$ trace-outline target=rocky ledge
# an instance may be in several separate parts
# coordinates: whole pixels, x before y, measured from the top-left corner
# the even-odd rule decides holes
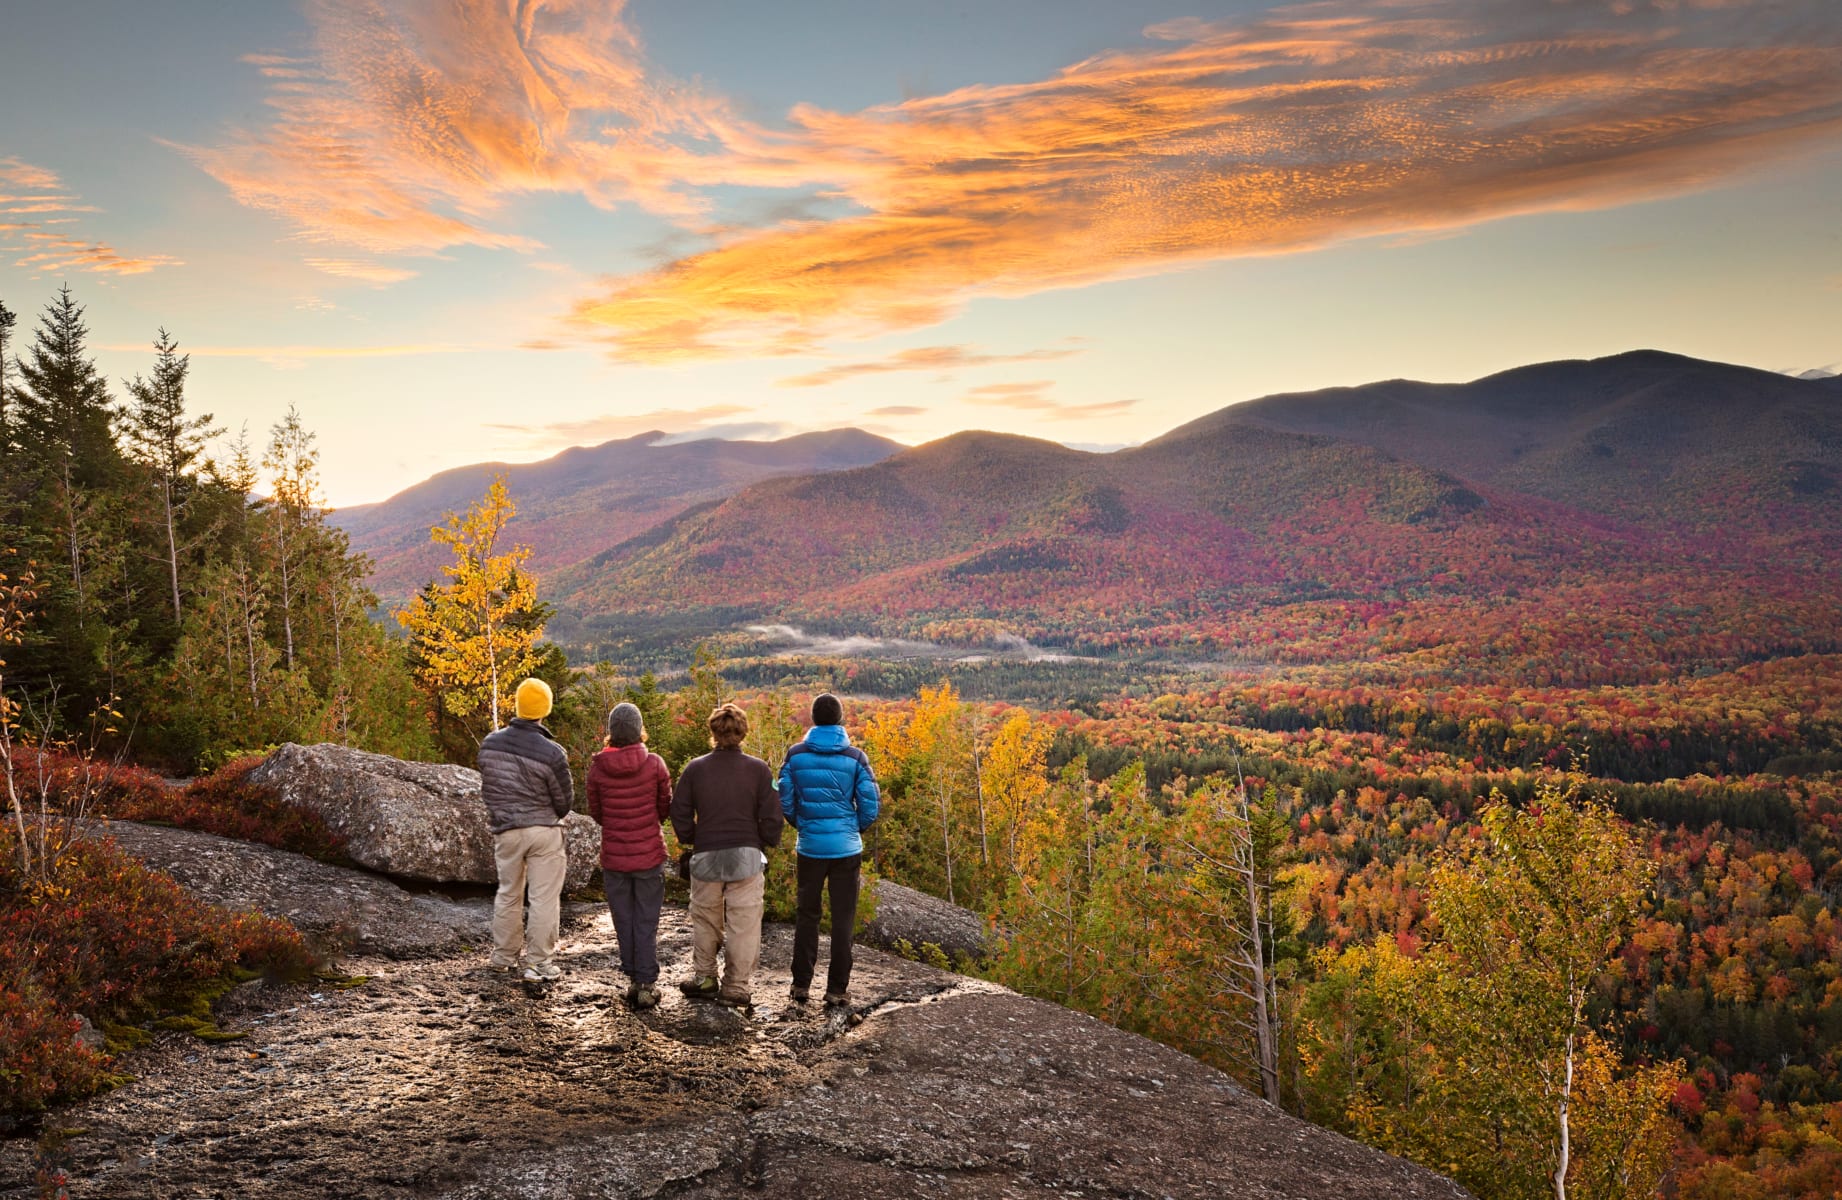
[[[1464,1197],[1451,1181],[1282,1114],[1196,1060],[1067,1010],[871,949],[860,950],[851,1010],[829,1012],[787,999],[790,929],[769,927],[752,1016],[684,999],[670,985],[689,975],[689,924],[682,910],[668,908],[661,933],[667,1000],[653,1012],[634,1015],[618,1002],[615,945],[605,911],[585,906],[571,913],[559,953],[565,979],[535,992],[485,969],[484,924],[484,906],[387,891],[389,881],[238,843],[116,824],[114,836],[212,899],[262,908],[312,927],[343,911],[354,951],[341,966],[364,982],[342,989],[249,983],[224,999],[219,1025],[249,1036],[215,1045],[168,1033],[122,1062],[136,1082],[57,1115],[71,1196],[448,1197],[461,1200],[662,1196],[1050,1197]],[[0,1194],[30,1194],[38,1163],[36,1142],[0,1142]]]
[[[249,774],[250,783],[271,789],[282,802],[315,813],[344,843],[345,853],[360,866],[401,878],[426,882],[489,884],[496,880],[492,839],[478,771],[463,766],[409,762],[329,743],[303,745],[288,743],[278,748]],[[599,826],[584,814],[570,813],[563,822],[568,853],[568,888],[577,890],[599,879]]]

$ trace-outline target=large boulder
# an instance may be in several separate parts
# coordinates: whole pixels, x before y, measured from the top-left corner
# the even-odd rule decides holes
[[[415,894],[369,872],[320,862],[288,851],[194,831],[111,820],[98,825],[98,831],[148,866],[166,873],[195,895],[230,910],[259,912],[288,921],[322,954],[334,956],[355,952],[400,960],[435,957],[490,943],[491,898],[452,899],[436,894]]]
[[[333,744],[282,745],[251,773],[250,782],[271,789],[286,803],[315,812],[345,843],[345,853],[360,866],[401,878],[432,883],[495,883],[497,876],[478,771],[449,764],[413,763]],[[588,817],[574,812],[564,820],[569,856],[568,888],[588,886],[599,870],[599,828]]]
[[[913,955],[925,952],[928,946],[936,947],[950,960],[980,961],[988,956],[991,947],[986,923],[977,913],[920,891],[880,878],[876,884],[876,916],[862,929],[861,939],[879,947]]]

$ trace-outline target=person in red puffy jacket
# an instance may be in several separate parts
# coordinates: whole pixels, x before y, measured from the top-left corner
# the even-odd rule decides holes
[[[673,787],[664,760],[647,750],[642,714],[632,703],[620,703],[609,713],[607,746],[591,759],[587,777],[588,812],[602,828],[601,861],[605,890],[618,940],[621,968],[629,980],[626,1001],[637,1009],[649,1009],[659,1003],[657,936],[663,897],[665,849],[660,827],[669,814]]]

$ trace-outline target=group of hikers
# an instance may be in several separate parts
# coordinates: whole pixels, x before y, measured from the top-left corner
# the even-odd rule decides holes
[[[810,730],[787,753],[777,778],[767,762],[741,750],[750,725],[742,707],[726,702],[708,715],[712,751],[686,764],[674,785],[664,760],[649,750],[642,712],[632,703],[617,704],[608,715],[605,745],[588,764],[587,812],[601,827],[600,863],[630,1006],[645,1010],[659,1004],[657,935],[665,887],[666,851],[661,828],[668,819],[682,849],[677,869],[689,883],[693,946],[692,978],[678,986],[687,996],[745,1010],[752,1008],[752,980],[759,960],[768,850],[779,846],[787,823],[796,833],[797,911],[790,998],[806,1004],[817,965],[820,920],[826,891],[830,894],[832,939],[824,1000],[827,1005],[848,1005],[853,929],[859,894],[864,831],[878,818],[880,795],[868,758],[848,739],[839,698],[827,692],[812,701]],[[542,722],[553,706],[551,688],[533,677],[516,688],[513,720],[483,740],[478,760],[497,866],[491,966],[540,984],[562,976],[553,958],[568,857],[562,823],[574,806],[574,786],[566,752]]]

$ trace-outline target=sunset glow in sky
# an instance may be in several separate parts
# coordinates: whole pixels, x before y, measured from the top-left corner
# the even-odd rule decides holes
[[[1347,0],[1299,5],[1031,0],[936,5],[545,0],[308,0],[300,4],[64,2],[8,8],[0,62],[0,296],[28,328],[59,284],[73,286],[112,381],[146,370],[157,325],[191,352],[196,403],[257,436],[293,402],[320,436],[331,502],[375,501],[445,466],[526,458],[650,429],[755,438],[852,424],[912,443],[975,426],[1098,446],[1137,442],[1230,401],[1392,377],[1460,380],[1528,362],[1651,347],[1781,370],[1842,361],[1842,5],[1832,0]]]

